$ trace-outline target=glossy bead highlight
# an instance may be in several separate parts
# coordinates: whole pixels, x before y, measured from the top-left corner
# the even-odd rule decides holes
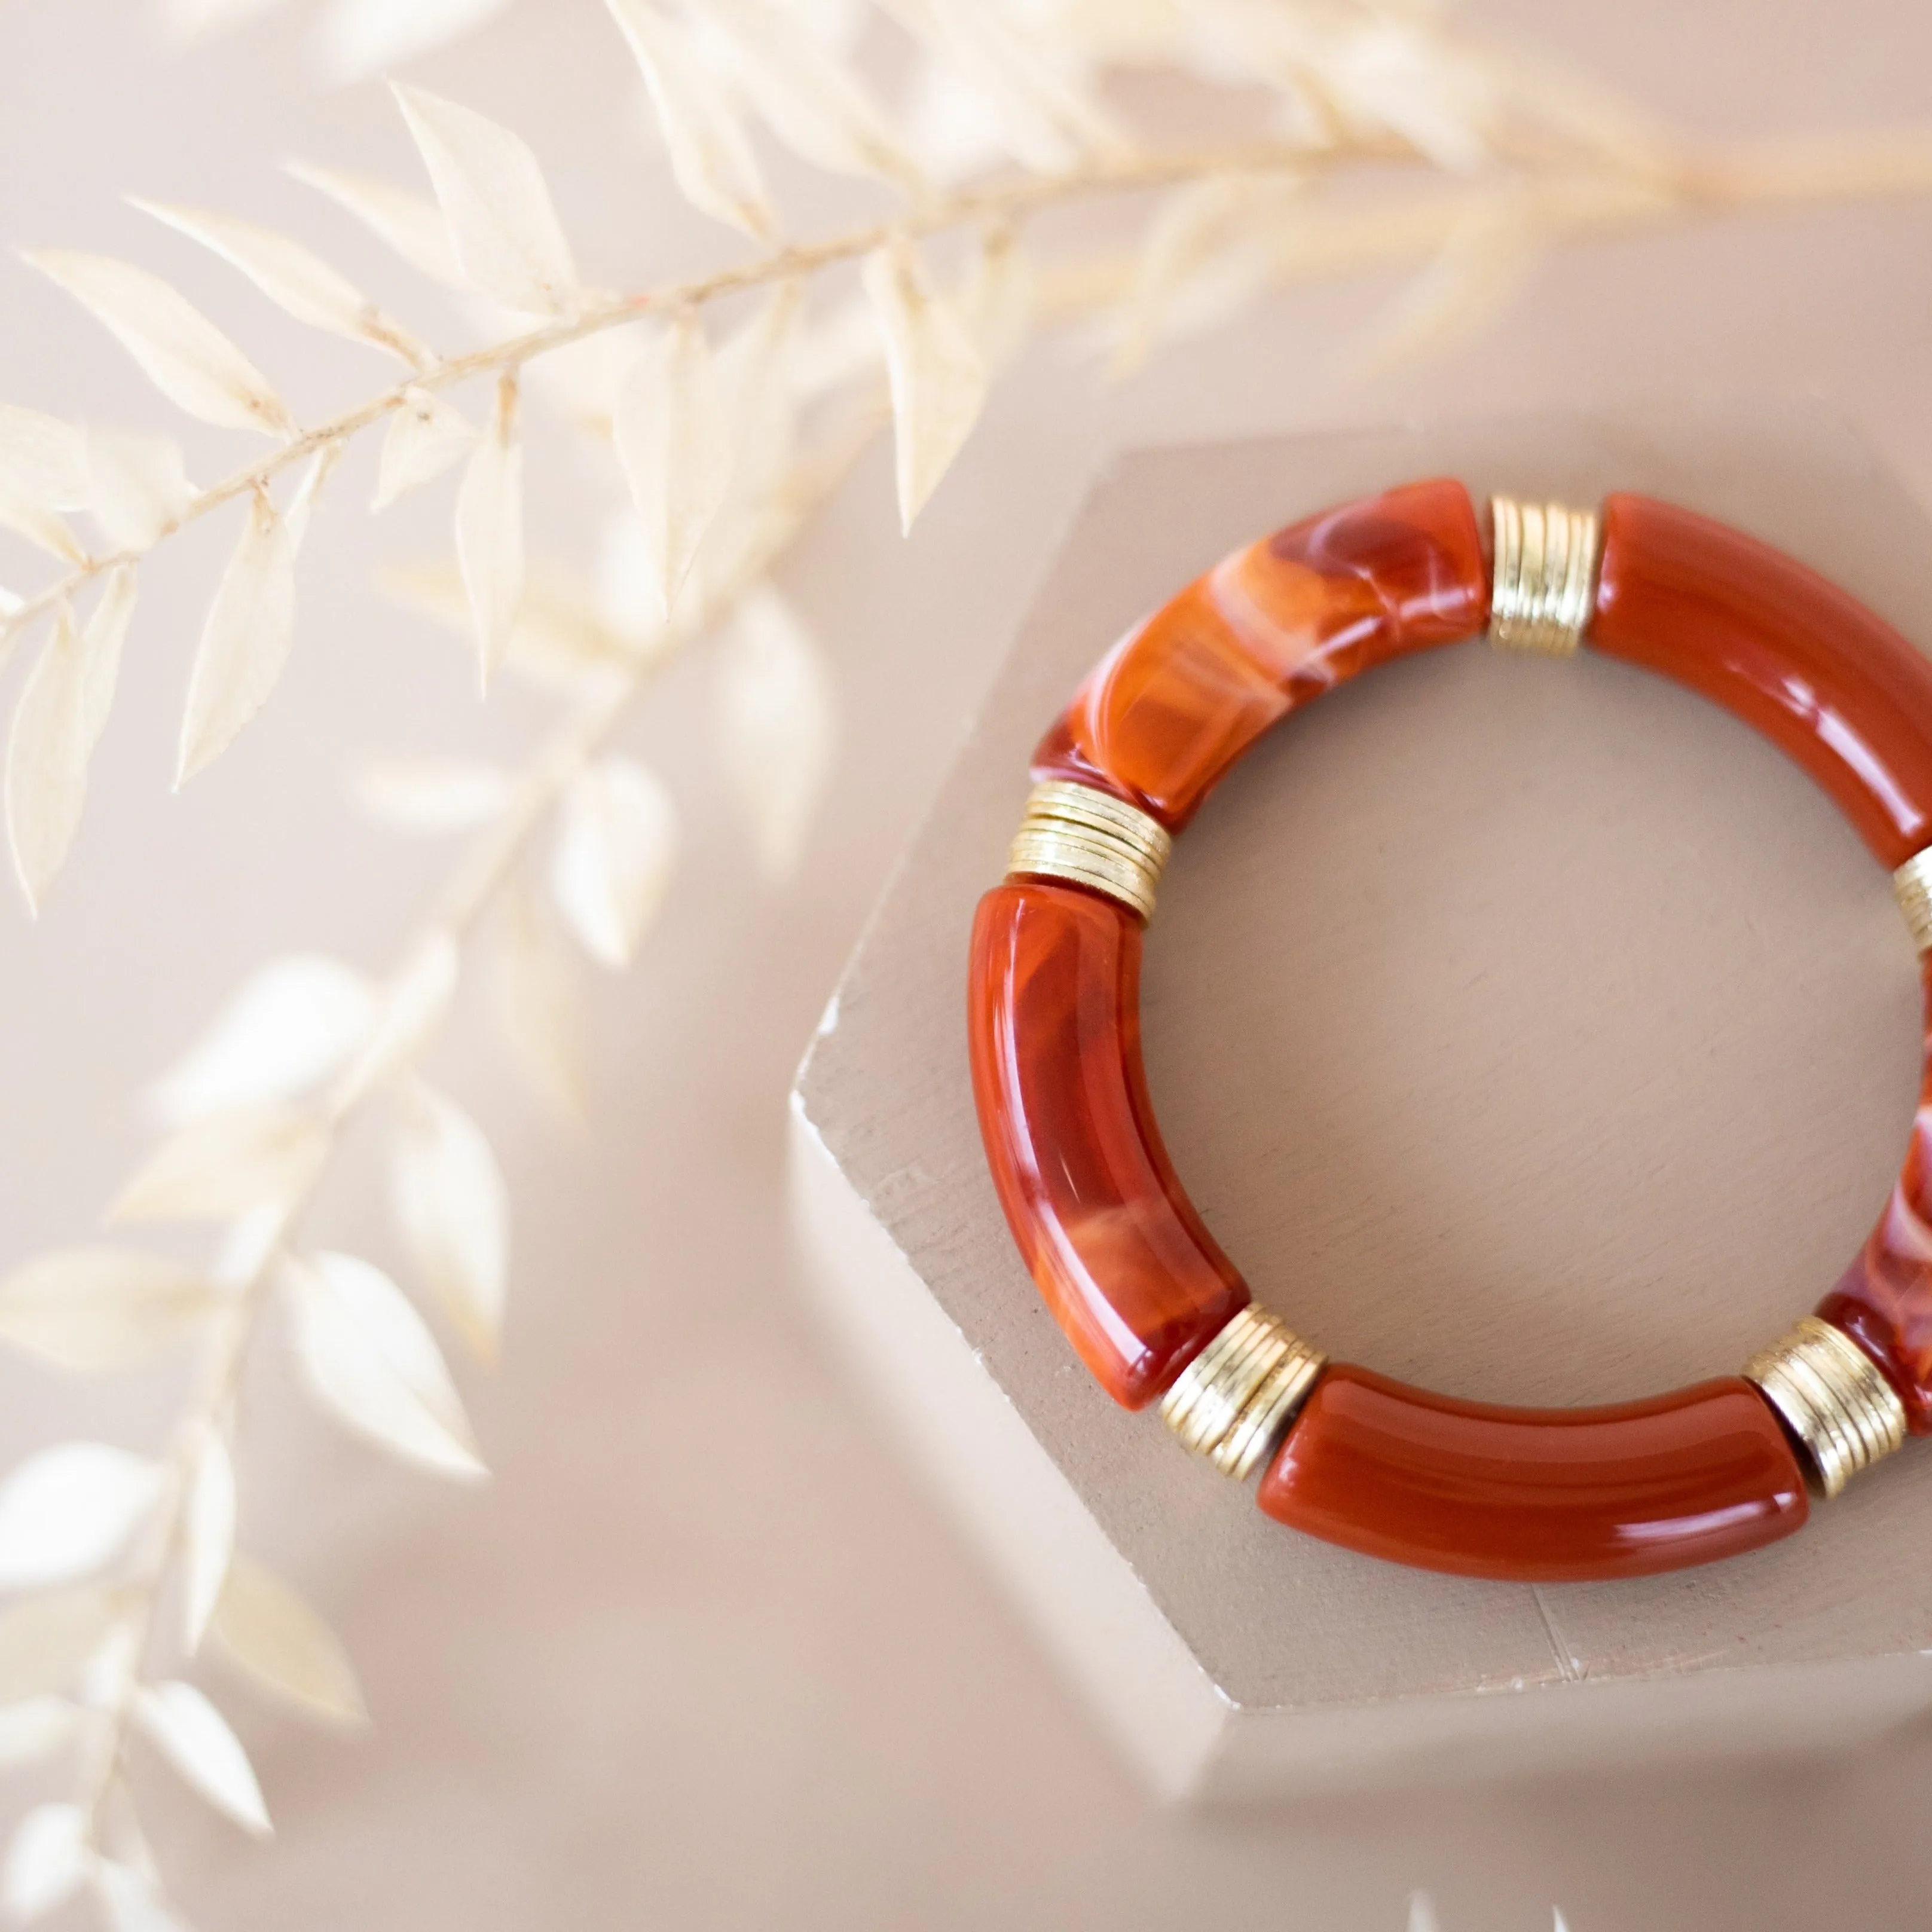
[[[1276,1521],[1363,1553],[1419,1567],[1504,1581],[1592,1581],[1654,1574],[1735,1556],[1791,1534],[1806,1521],[1809,1505],[1797,1459],[1760,1392],[1741,1378],[1713,1380],[1648,1400],[1592,1408],[1532,1409],[1466,1402],[1414,1388],[1348,1364],[1326,1370],[1260,1486],[1259,1506]]]
[[[1373,664],[1481,633],[1489,620],[1490,579],[1474,508],[1462,484],[1438,480],[1401,488],[1297,524],[1232,554],[1127,634],[1090,675],[1035,752],[1033,776],[1094,783],[1138,806],[1172,831],[1185,825],[1215,783],[1262,733],[1281,717]]]
[[[1833,796],[1882,865],[1894,869],[1932,837],[1932,662],[1874,612],[1802,563],[1739,532],[1690,512],[1639,496],[1617,494],[1604,502],[1603,551],[1590,646],[1667,675],[1714,700],[1785,751]]]
[[[1156,1399],[1250,1298],[1244,1283],[1205,1229],[1176,1178],[1161,1142],[1145,1084],[1138,1034],[1142,928],[1124,907],[1077,887],[1030,881],[998,886],[982,898],[974,928],[969,981],[969,1028],[973,1078],[980,1126],[994,1180],[1016,1240],[1043,1298],[1091,1371],[1118,1402],[1136,1409]]]

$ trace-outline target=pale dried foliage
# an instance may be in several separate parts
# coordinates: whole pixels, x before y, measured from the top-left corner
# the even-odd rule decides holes
[[[588,1055],[576,958],[620,970],[635,957],[673,877],[679,817],[665,783],[611,740],[674,653],[715,638],[718,753],[760,868],[779,880],[795,867],[833,754],[832,682],[818,645],[772,572],[881,424],[891,423],[900,518],[909,528],[968,442],[1001,369],[1050,326],[1120,370],[1285,284],[1397,263],[1414,271],[1361,362],[1410,355],[1480,320],[1551,243],[1770,202],[1932,188],[1932,141],[1920,136],[1719,154],[1680,147],[1590,89],[1476,52],[1426,12],[1388,0],[901,0],[807,12],[778,0],[609,0],[662,133],[666,173],[694,208],[733,232],[729,266],[669,286],[615,294],[585,284],[536,155],[511,129],[416,86],[395,88],[430,193],[302,163],[290,170],[420,272],[509,317],[506,332],[452,352],[387,314],[307,242],[214,211],[137,204],[228,264],[292,317],[399,364],[392,387],[308,427],[229,334],[145,268],[58,250],[29,258],[117,338],[165,400],[200,422],[270,439],[217,484],[197,487],[165,434],[80,428],[35,410],[0,404],[0,525],[54,560],[39,587],[0,594],[0,650],[37,634],[10,728],[4,792],[15,870],[38,908],[73,849],[147,556],[188,523],[227,512],[234,533],[188,676],[176,771],[190,782],[270,703],[300,634],[297,565],[310,512],[352,439],[380,436],[376,510],[452,475],[450,560],[396,575],[404,602],[469,634],[481,680],[502,670],[551,697],[559,717],[521,767],[390,756],[356,782],[364,806],[397,830],[470,842],[384,979],[312,954],[281,958],[251,978],[151,1097],[162,1135],[114,1200],[115,1221],[204,1223],[213,1239],[205,1265],[103,1242],[32,1259],[0,1282],[0,1339],[66,1372],[107,1374],[187,1344],[198,1365],[176,1430],[156,1454],[76,1441],[33,1454],[1,1483],[0,1762],[76,1754],[70,1795],[30,1810],[15,1832],[0,1892],[28,1919],[85,1890],[122,1932],[178,1926],[136,1821],[126,1774],[135,1738],[244,1831],[269,1829],[264,1794],[230,1724],[186,1677],[206,1640],[290,1712],[332,1724],[360,1722],[364,1704],[343,1646],[296,1589],[237,1547],[241,1372],[265,1321],[278,1322],[314,1401],[342,1426],[413,1466],[462,1481],[483,1475],[483,1454],[431,1320],[483,1363],[500,1348],[509,1283],[510,1204],[500,1166],[476,1121],[422,1072],[483,933],[506,1048],[547,1100],[581,1115]],[[550,408],[598,443],[628,504],[614,598],[525,553],[525,409]],[[308,1211],[349,1123],[372,1110],[387,1117],[390,1189],[410,1282],[312,1240]],[[375,68],[493,14],[502,0],[335,0],[321,17],[328,56],[344,71]],[[1206,148],[1154,144],[1118,109],[1114,74],[1132,66],[1216,92],[1231,138]],[[876,189],[872,220],[817,240],[791,236],[767,172],[775,152]],[[1097,256],[1034,242],[1034,217],[1105,196],[1136,214],[1138,240]],[[896,36],[910,50],[912,81],[895,104],[862,80],[855,36]],[[184,28],[238,21],[272,0],[172,0]]]

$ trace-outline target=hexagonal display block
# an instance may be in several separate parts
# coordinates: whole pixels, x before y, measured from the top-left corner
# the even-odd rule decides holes
[[[1470,643],[1381,669],[1291,716],[1244,761],[1178,843],[1148,937],[1143,1011],[1150,1082],[1171,1154],[1202,1215],[1264,1303],[1334,1355],[1471,1398],[1543,1403],[1609,1402],[1731,1372],[1830,1287],[1883,1204],[1912,1118],[1922,1045],[1916,965],[1883,873],[1809,782],[1739,724],[1672,686],[1607,659],[1510,657]],[[1116,1408],[1082,1370],[1022,1269],[983,1164],[967,1070],[964,975],[974,902],[1002,873],[1034,742],[1088,668],[1132,621],[1235,544],[1331,504],[1426,476],[1582,505],[1620,488],[1684,502],[1784,548],[1855,592],[1921,645],[1932,640],[1932,527],[1858,441],[1817,407],[1773,404],[1471,422],[1134,453],[1101,480],[1077,519],[961,753],[844,977],[794,1094],[794,1201],[822,1307],[900,1430],[1104,1719],[1162,1790],[1242,1799],[1310,1786],[1846,1746],[1932,1704],[1932,1444],[1910,1444],[1782,1544],[1722,1564],[1640,1581],[1533,1588],[1396,1568],[1282,1530],[1147,1414]]]

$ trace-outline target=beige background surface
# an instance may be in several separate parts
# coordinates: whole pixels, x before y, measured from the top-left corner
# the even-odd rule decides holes
[[[1855,1883],[1888,1900],[1866,1923],[1918,1923],[1932,1742],[1831,1772],[1340,1804],[1206,1822],[1153,1814],[836,1376],[796,1312],[778,1205],[784,1088],[819,1005],[1088,476],[1112,448],[1408,412],[1765,386],[1830,392],[1924,496],[1932,492],[1924,209],[1808,213],[1561,257],[1484,341],[1426,371],[1354,393],[1334,386],[1336,356],[1387,289],[1322,292],[1167,358],[1135,388],[1105,392],[1045,355],[1018,373],[911,544],[891,538],[886,471],[875,460],[788,579],[834,650],[845,707],[842,771],[798,890],[758,891],[710,766],[704,668],[681,671],[637,740],[672,776],[692,826],[688,863],[640,972],[598,994],[602,1096],[594,1140],[548,1135],[465,1029],[442,1070],[496,1133],[520,1199],[518,1296],[503,1372],[469,1391],[497,1477],[488,1491],[454,1496],[346,1445],[292,1402],[275,1349],[262,1360],[244,1533],[326,1606],[360,1660],[380,1728],[359,1742],[315,1742],[229,1689],[282,1828],[256,1850],[152,1780],[164,1855],[196,1920],[209,1928],[855,1924],[1396,1927],[1411,1886],[1432,1887],[1450,1932],[1542,1928],[1556,1898],[1576,1932],[1826,1923]],[[359,748],[519,742],[532,713],[511,699],[476,710],[465,662],[368,592],[371,565],[437,542],[431,505],[371,526],[356,506],[368,459],[316,528],[297,662],[262,724],[183,799],[165,796],[176,706],[194,625],[226,534],[203,532],[153,572],[82,847],[40,929],[0,902],[0,1224],[8,1258],[88,1228],[140,1139],[130,1096],[254,961],[303,944],[379,964],[439,857],[364,832],[340,808],[337,779]],[[164,268],[229,321],[310,413],[367,380],[353,350],[329,354],[116,201],[129,190],[296,223],[412,317],[436,305],[272,169],[288,151],[398,173],[410,164],[391,108],[374,89],[326,94],[284,24],[182,58],[154,44],[142,10],[110,0],[14,0],[0,15],[0,241],[102,247]],[[1474,17],[1593,66],[1674,118],[1731,134],[1932,114],[1932,19],[1903,1],[1554,8],[1516,0]],[[692,223],[638,191],[632,85],[590,0],[524,0],[501,26],[420,68],[422,79],[516,123],[542,152],[591,274],[634,281],[683,259]],[[116,350],[22,268],[0,266],[0,393],[136,423],[158,410]],[[0,1363],[0,1456],[82,1430],[151,1441],[169,1394],[71,1393]],[[592,496],[572,456],[533,454],[544,534],[562,545]],[[373,1184],[352,1172],[326,1217],[340,1244],[388,1251]],[[1632,1088],[1661,1071],[1633,1040]],[[193,441],[200,475],[221,466],[213,439]]]

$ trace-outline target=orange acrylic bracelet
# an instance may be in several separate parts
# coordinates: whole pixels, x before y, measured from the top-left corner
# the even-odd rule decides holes
[[[1594,513],[1492,499],[1488,541],[1462,485],[1440,480],[1407,486],[1295,524],[1232,554],[1127,634],[1094,670],[1037,750],[1032,793],[1005,881],[982,898],[972,936],[968,1012],[975,1096],[992,1174],[1022,1255],[1047,1304],[1102,1386],[1130,1408],[1156,1402],[1183,1442],[1238,1478],[1263,1467],[1262,1508],[1292,1527],[1380,1557],[1485,1577],[1559,1581],[1646,1574],[1741,1553],[1796,1531],[1810,1503],[1932,1425],[1932,1054],[1912,1146],[1886,1214],[1822,1307],[1731,1376],[1642,1401],[1584,1409],[1518,1409],[1438,1396],[1327,1358],[1258,1306],[1189,1202],[1163,1149],[1142,1070],[1138,1000],[1142,934],[1172,842],[1231,764],[1277,718],[1372,664],[1484,634],[1501,646],[1566,653],[1582,644],[1662,672],[1720,704],[1780,744],[1832,794],[1886,866],[1923,956],[1932,936],[1932,663],[1874,614],[1810,570],[1742,533],[1672,506],[1620,494]]]

